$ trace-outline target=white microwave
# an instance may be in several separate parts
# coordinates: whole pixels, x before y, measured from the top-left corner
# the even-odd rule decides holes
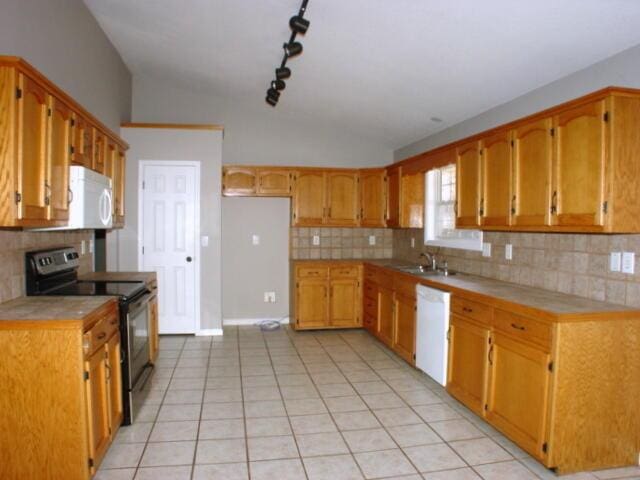
[[[70,191],[69,216],[68,225],[60,227],[41,229],[37,230],[66,230],[89,229],[112,229],[113,221],[112,207],[113,203],[112,180],[108,177],[82,166],[71,166],[69,184]]]

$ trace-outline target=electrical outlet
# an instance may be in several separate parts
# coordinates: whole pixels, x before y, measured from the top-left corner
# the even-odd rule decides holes
[[[95,240],[91,239],[89,241],[89,253],[94,253],[94,241]]]
[[[415,239],[413,236],[411,239],[411,248],[415,248]]]
[[[482,256],[485,257],[491,257],[491,243],[483,242],[482,247]]]
[[[264,292],[264,302],[267,303],[275,303],[275,292]]]
[[[313,235],[312,240],[312,245],[317,246],[321,245],[320,244],[320,236],[318,235]]]
[[[369,245],[371,246],[376,245],[376,239],[375,235],[370,235],[368,241],[369,239]]]
[[[255,234],[253,234],[252,237],[252,245],[256,246],[260,244],[260,239],[259,235]]]
[[[622,272],[629,274],[634,274],[635,268],[635,252],[622,252]]]
[[[508,260],[512,260],[513,256],[513,249],[512,244],[506,244],[505,247],[505,259]]]
[[[610,271],[613,272],[620,272],[621,270],[621,266],[622,256],[621,252],[611,252],[610,255]]]
[[[80,253],[81,255],[85,255],[86,253],[86,242],[83,240],[82,239],[80,246]]]

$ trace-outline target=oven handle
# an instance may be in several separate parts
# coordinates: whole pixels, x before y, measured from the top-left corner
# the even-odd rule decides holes
[[[142,309],[147,307],[145,306],[158,296],[154,293],[147,291],[141,298],[134,303],[128,306],[128,315],[134,315]]]

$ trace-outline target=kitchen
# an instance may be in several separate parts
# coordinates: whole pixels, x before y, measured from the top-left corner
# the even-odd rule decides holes
[[[0,282],[0,342],[7,357],[0,363],[2,427],[0,474],[3,478],[554,478],[638,478],[639,335],[640,295],[634,257],[639,254],[636,193],[639,58],[636,5],[621,1],[603,11],[600,2],[565,2],[551,18],[532,2],[512,11],[512,30],[491,33],[478,27],[505,6],[491,1],[481,13],[469,1],[445,8],[443,2],[363,7],[362,2],[266,6],[255,2],[200,5],[187,15],[172,1],[155,8],[145,2],[129,7],[118,1],[30,1],[5,4],[0,28],[0,159],[4,176],[0,208],[3,272]],[[278,44],[297,31],[304,53],[289,50],[287,88],[265,93],[271,67],[285,67]],[[77,170],[110,183],[111,205],[78,193]],[[424,320],[423,288],[447,293],[437,335]],[[70,223],[79,205],[109,224]],[[336,46],[369,40],[370,51],[346,52]],[[189,26],[196,18],[226,33],[222,37]],[[393,75],[378,60],[398,54],[402,60]],[[145,296],[145,321],[125,315]],[[144,336],[141,357],[122,346]],[[438,349],[438,375],[422,362]],[[433,39],[446,55],[432,53],[421,37]],[[430,55],[431,67],[414,65],[415,54]],[[532,65],[512,55],[526,44]],[[131,375],[133,358],[144,358],[141,374]],[[368,20],[357,32],[348,26],[361,14]],[[281,324],[275,331],[261,331],[259,321]],[[492,68],[478,60],[492,47]],[[574,29],[567,33],[558,26],[576,18]],[[544,57],[551,44],[559,61]],[[549,39],[539,40],[535,28],[543,28]],[[406,53],[392,40],[408,40]],[[437,68],[444,55],[452,65]],[[452,34],[467,27],[467,38]]]

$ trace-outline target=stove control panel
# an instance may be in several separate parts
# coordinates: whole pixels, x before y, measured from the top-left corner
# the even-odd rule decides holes
[[[45,276],[54,273],[72,269],[77,269],[79,266],[79,255],[73,247],[65,247],[53,250],[49,250],[27,253],[27,258],[31,260],[31,267],[36,269],[37,274]]]

